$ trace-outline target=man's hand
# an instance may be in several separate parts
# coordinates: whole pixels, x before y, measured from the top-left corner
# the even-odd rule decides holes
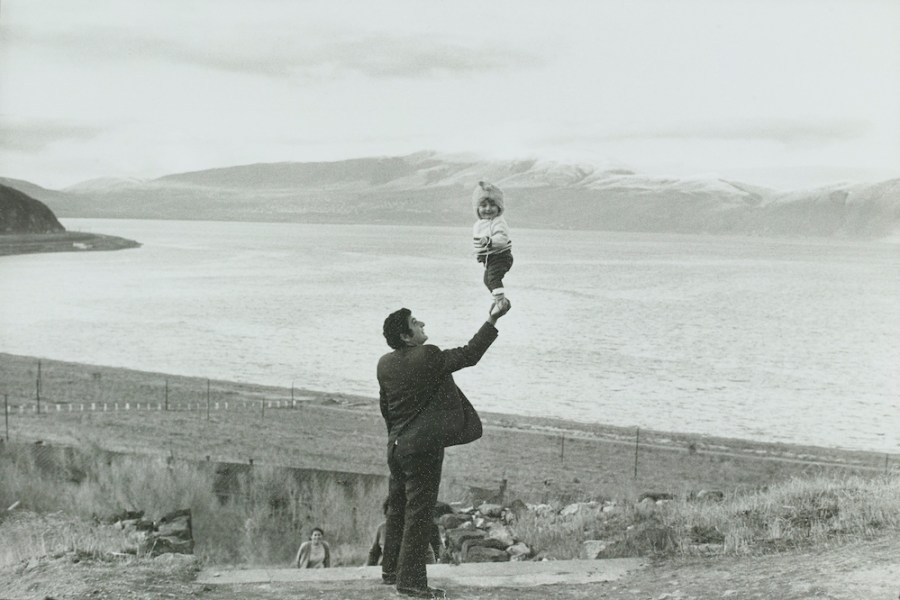
[[[490,308],[488,321],[493,325],[495,324],[497,320],[506,314],[511,309],[511,302],[505,298],[495,303]]]
[[[482,248],[489,245],[490,238],[487,236],[478,237],[474,238],[473,242],[476,248]]]

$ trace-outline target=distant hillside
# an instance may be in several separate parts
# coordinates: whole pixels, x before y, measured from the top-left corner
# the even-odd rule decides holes
[[[491,180],[506,191],[508,217],[512,227],[588,229],[618,231],[791,236],[817,236],[868,239],[883,238],[900,232],[900,179],[873,183],[845,184],[785,192],[722,179],[649,177],[623,168],[565,164],[539,160],[493,161],[423,152],[401,157],[365,158],[332,162],[255,164],[175,174],[147,181],[128,179],[96,179],[59,191],[36,188],[34,197],[41,199],[62,217],[92,217],[440,225],[469,226],[474,218],[469,195],[479,179]]]
[[[18,190],[4,185],[0,185],[0,234],[39,233],[51,233],[64,232],[65,228],[60,223],[54,214],[46,205]]]

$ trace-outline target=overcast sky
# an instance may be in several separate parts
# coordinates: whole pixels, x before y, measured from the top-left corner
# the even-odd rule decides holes
[[[626,166],[650,175],[716,175],[782,187],[851,179],[883,179],[900,174],[900,0],[742,0],[492,1],[113,0],[3,0],[0,4],[0,175],[58,188],[99,176],[150,178],[176,172],[259,162],[339,160],[350,157],[400,155],[425,150],[472,153],[489,158],[537,158]]]

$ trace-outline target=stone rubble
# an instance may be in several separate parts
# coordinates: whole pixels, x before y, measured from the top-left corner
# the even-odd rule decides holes
[[[126,550],[133,554],[144,554],[154,557],[164,554],[193,554],[194,543],[192,531],[191,514],[190,509],[182,509],[168,513],[155,522],[144,517],[144,511],[124,511],[110,518],[114,526],[126,532],[130,545]]]

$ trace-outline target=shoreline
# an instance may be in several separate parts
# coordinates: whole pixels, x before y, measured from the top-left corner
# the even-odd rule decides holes
[[[116,236],[83,232],[65,232],[38,234],[30,233],[0,234],[0,257],[42,253],[67,252],[109,251],[141,247],[139,242]]]
[[[173,399],[189,390],[202,399],[209,385],[216,393],[216,398],[231,398],[235,402],[247,403],[295,399],[298,406],[313,407],[332,413],[344,413],[372,418],[383,428],[377,398],[343,393],[221,380],[211,380],[203,377],[178,375],[0,352],[0,374],[9,390],[11,410],[21,404],[34,405],[35,381],[38,361],[42,366],[42,387],[45,391],[44,401],[48,406],[89,401],[97,395],[97,387],[104,384],[112,394],[121,393],[126,399],[136,392],[124,391],[130,385],[147,392],[156,385],[158,399],[162,384]],[[554,418],[479,411],[486,430],[506,432],[518,436],[540,436],[557,439],[562,446],[567,442],[595,442],[619,446],[625,451],[633,453],[637,439],[641,448],[680,453],[686,455],[701,454],[757,460],[772,460],[810,465],[878,470],[900,461],[900,454],[714,436],[688,432],[664,431],[599,423],[590,423]],[[62,399],[59,395],[60,379],[65,380],[66,391]]]

